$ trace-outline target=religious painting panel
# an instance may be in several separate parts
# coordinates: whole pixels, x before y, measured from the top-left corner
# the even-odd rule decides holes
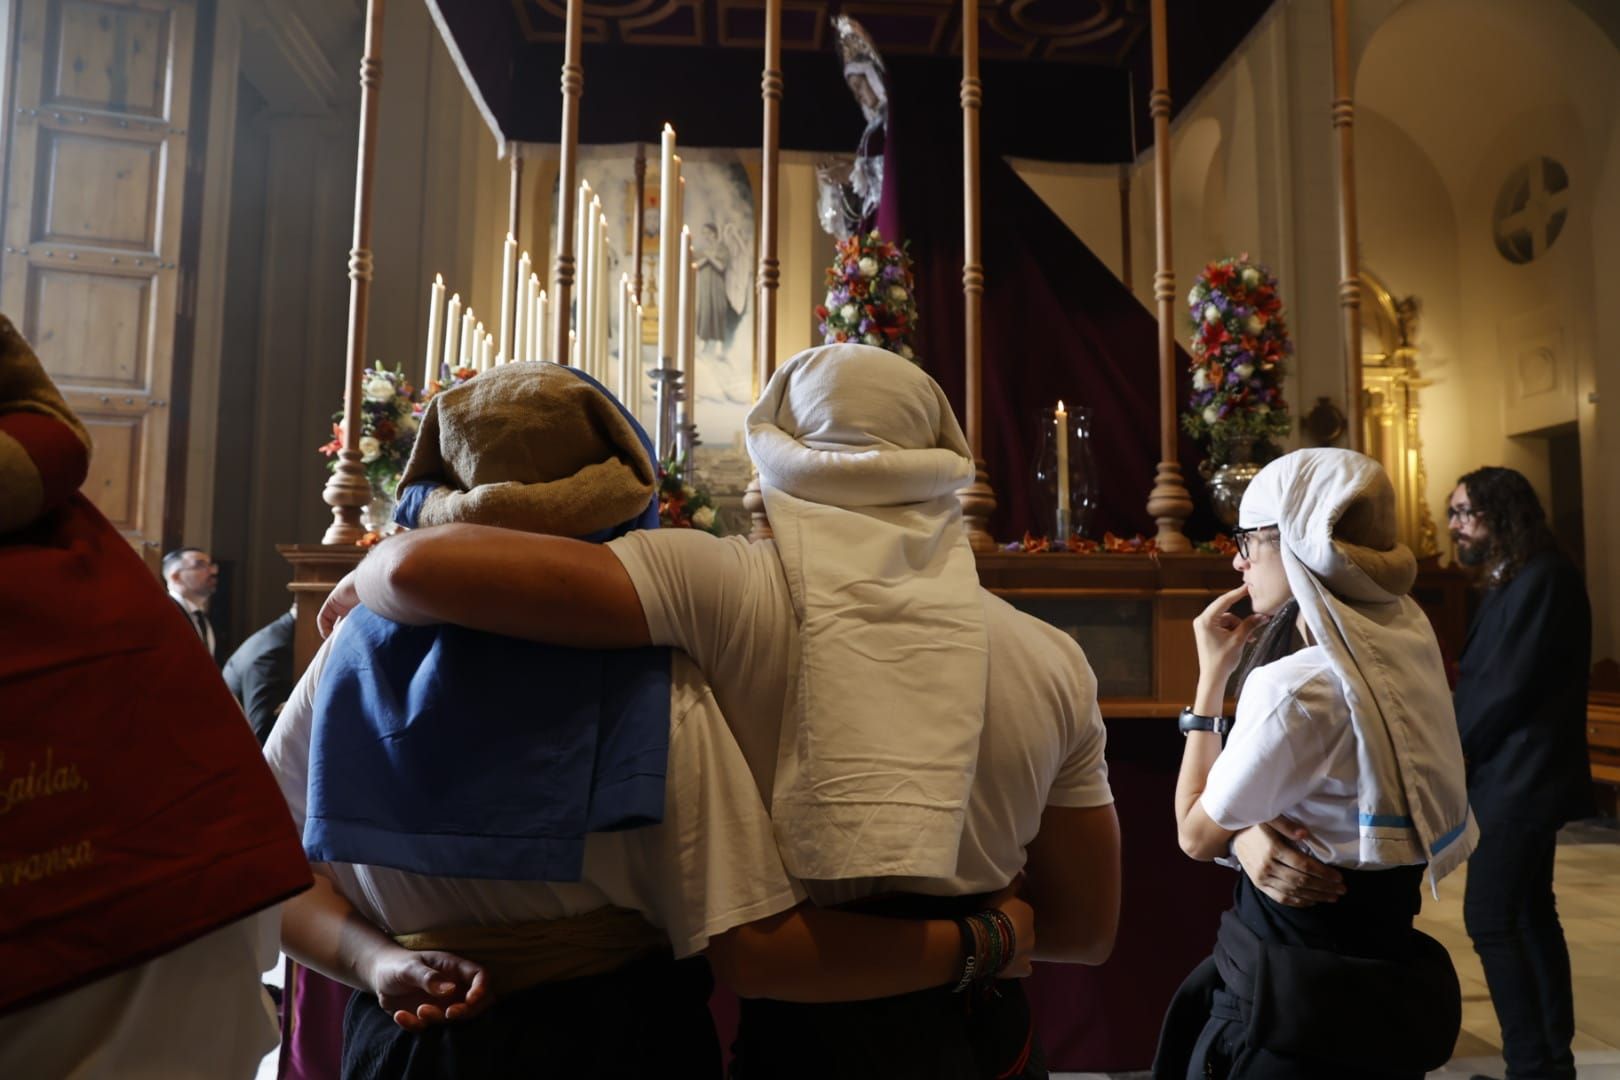
[[[700,441],[692,462],[702,482],[721,505],[740,498],[752,471],[743,442],[744,422],[755,397],[755,334],[756,202],[749,175],[738,152],[682,148],[681,176],[685,181],[684,224],[691,230],[693,261],[697,267],[695,304],[694,417]],[[639,328],[641,388],[638,416],[649,431],[653,428],[654,398],[646,373],[656,365],[658,311],[665,299],[658,294],[660,168],[655,147],[648,147],[643,201],[637,207],[634,150],[583,155],[579,175],[602,201],[602,212],[608,221],[607,275],[615,297],[621,274],[632,274],[633,230],[641,229],[643,325]],[[611,352],[616,353],[622,336],[617,302],[609,305]]]

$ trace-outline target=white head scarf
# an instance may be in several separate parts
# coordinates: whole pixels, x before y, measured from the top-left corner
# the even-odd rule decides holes
[[[987,682],[987,640],[976,568],[955,492],[975,475],[967,443],[940,388],[921,370],[890,352],[863,345],[832,345],[803,351],[778,369],[748,419],[748,448],[757,467],[772,529],[800,625],[800,654],[793,674],[793,709],[784,717],[771,810],[785,864],[798,878],[818,880],[891,876],[951,877],[956,869],[965,806],[975,771]]]
[[[1465,860],[1477,842],[1477,828],[1467,802],[1464,761],[1442,657],[1430,622],[1409,594],[1418,569],[1412,551],[1397,542],[1394,490],[1377,461],[1346,449],[1307,449],[1288,454],[1268,464],[1252,481],[1243,498],[1239,518],[1241,527],[1277,526],[1288,581],[1312,639],[1327,652],[1348,701],[1357,748],[1359,817],[1362,863],[1392,865],[1427,862],[1431,887]]]

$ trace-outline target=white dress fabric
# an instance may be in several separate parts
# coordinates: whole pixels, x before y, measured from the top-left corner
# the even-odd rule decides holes
[[[1468,803],[1461,745],[1440,649],[1429,620],[1409,594],[1418,569],[1411,551],[1397,542],[1394,491],[1377,461],[1346,449],[1309,449],[1287,454],[1262,468],[1245,493],[1239,515],[1241,527],[1278,526],[1283,564],[1310,640],[1321,650],[1343,690],[1355,749],[1359,866],[1427,864],[1431,887],[1466,860],[1477,842],[1478,830]]]
[[[277,965],[281,908],[277,905],[219,929],[134,968],[107,977],[0,1019],[0,1076],[20,1080],[249,1080],[280,1037],[275,1008],[262,986],[261,973]]]
[[[665,821],[656,826],[588,836],[581,882],[551,883],[432,877],[383,867],[334,863],[316,866],[366,918],[391,935],[470,925],[516,925],[586,913],[611,904],[638,912],[668,934],[677,958],[703,951],[709,939],[735,927],[792,908],[805,899],[805,890],[782,869],[767,813],[746,765],[705,682],[687,656],[672,654],[670,744],[665,793]],[[294,690],[265,748],[265,755],[301,831],[306,813],[309,741],[315,689],[331,646],[325,643]]]
[[[790,706],[783,714],[771,807],[785,864],[800,879],[843,879],[894,875],[936,877],[953,874],[982,730],[988,669],[983,607],[956,491],[974,477],[970,451],[941,390],[924,372],[893,353],[860,344],[807,349],[778,369],[748,418],[747,446],[757,469],[800,632]],[[932,718],[927,726],[896,727],[895,715],[923,711]]]

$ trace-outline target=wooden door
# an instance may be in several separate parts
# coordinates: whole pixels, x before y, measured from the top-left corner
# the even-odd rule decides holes
[[[10,132],[0,269],[0,307],[18,324],[67,400],[88,427],[95,444],[85,492],[148,558],[162,541],[171,376],[174,358],[184,184],[196,14],[194,0],[20,0],[9,61]]]

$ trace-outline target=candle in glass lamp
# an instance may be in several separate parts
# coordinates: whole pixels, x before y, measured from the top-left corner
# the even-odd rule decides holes
[[[678,191],[675,148],[675,133],[667,122],[663,129],[660,169],[659,257],[656,296],[658,312],[658,342],[656,367],[662,367],[674,355],[675,313],[673,302],[678,285],[675,270],[677,264],[676,233],[674,214]]]
[[[511,343],[513,304],[513,279],[517,249],[515,238],[510,232],[506,236],[503,247],[501,281],[501,322],[498,332],[499,349],[498,356],[503,360],[512,356]]]
[[[475,315],[469,304],[462,317],[457,366],[462,367],[471,367],[475,358],[473,351],[475,347]]]
[[[1057,441],[1057,465],[1056,469],[1057,489],[1057,506],[1060,522],[1067,523],[1071,509],[1070,505],[1068,443],[1068,414],[1061,399],[1055,412],[1055,422]],[[1066,543],[1068,539],[1067,535],[1056,538]]]
[[[461,317],[462,303],[458,293],[451,296],[445,316],[445,329],[442,354],[442,365],[445,383],[449,382],[449,373],[455,368],[457,358],[458,322]],[[434,378],[439,377],[440,372],[436,369]]]
[[[445,289],[441,274],[436,274],[430,289],[427,342],[425,353],[425,366],[423,379],[421,386],[425,389],[428,383],[435,378],[441,349],[440,337],[443,324],[445,297]]]
[[[529,338],[531,331],[529,320],[530,306],[527,302],[527,286],[532,273],[530,256],[527,251],[523,251],[518,261],[516,277],[514,282],[513,349],[509,359],[514,360],[528,360]]]

